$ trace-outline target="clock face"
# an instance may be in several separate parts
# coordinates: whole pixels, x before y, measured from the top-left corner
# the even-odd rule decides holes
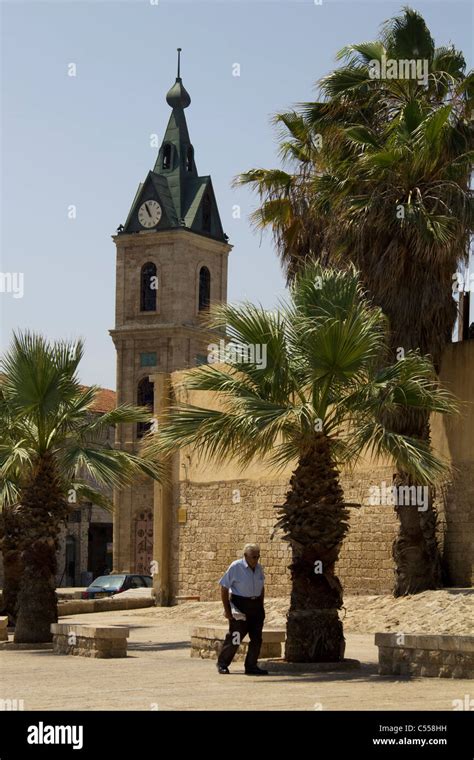
[[[145,228],[152,228],[158,224],[162,215],[162,210],[160,204],[154,200],[148,200],[141,205],[138,212],[138,219],[141,225]]]

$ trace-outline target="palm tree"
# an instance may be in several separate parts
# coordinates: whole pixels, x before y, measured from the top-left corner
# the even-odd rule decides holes
[[[13,337],[12,346],[0,363],[3,371],[0,400],[0,411],[2,434],[0,442],[0,505],[3,509],[1,534],[6,564],[6,579],[15,581],[15,572],[21,572],[18,593],[15,638],[16,643],[51,641],[50,624],[57,621],[57,603],[55,591],[56,555],[60,527],[77,503],[84,499],[105,507],[111,506],[103,490],[125,486],[140,474],[160,478],[161,467],[129,453],[107,447],[102,434],[112,425],[148,420],[150,416],[149,410],[123,405],[93,420],[90,410],[98,390],[97,386],[84,389],[79,383],[76,370],[83,353],[82,341],[72,344],[60,342],[50,344],[43,337],[26,332]],[[8,599],[10,604],[14,602],[15,588],[11,589]]]
[[[269,467],[279,468],[296,463],[284,505],[280,509],[277,524],[292,547],[292,592],[287,624],[286,660],[299,662],[338,661],[344,657],[344,636],[338,611],[342,606],[342,587],[334,569],[347,530],[349,514],[340,483],[339,468],[367,452],[375,457],[389,455],[404,473],[404,483],[430,483],[444,472],[444,464],[431,452],[428,442],[393,432],[388,421],[401,410],[420,409],[445,413],[454,408],[452,396],[438,387],[430,362],[415,352],[408,352],[402,360],[386,366],[386,322],[380,309],[372,306],[365,298],[355,270],[344,272],[316,267],[297,277],[291,288],[291,301],[272,313],[250,304],[218,306],[211,318],[211,327],[226,330],[236,362],[201,366],[188,372],[183,383],[187,389],[213,392],[218,398],[218,409],[180,403],[171,408],[158,432],[147,441],[145,451],[152,460],[183,446],[192,446],[198,453],[219,463],[233,455],[243,467],[257,457],[265,457]],[[266,346],[266,364],[248,362],[248,346]]]
[[[473,78],[465,75],[464,56],[453,48],[436,48],[421,15],[406,8],[402,15],[385,23],[380,40],[346,47],[338,54],[346,63],[321,81],[322,102],[304,104],[299,116],[306,129],[305,144],[314,133],[322,136],[322,153],[313,173],[293,163],[293,186],[303,188],[306,217],[299,222],[309,230],[314,216],[319,219],[321,248],[308,247],[308,257],[343,267],[354,262],[373,300],[389,318],[391,330],[390,346],[393,356],[414,349],[430,356],[438,372],[444,347],[449,340],[458,314],[452,291],[453,276],[466,250],[472,222],[472,202],[468,181],[473,157],[470,112]],[[436,515],[431,501],[428,511],[419,514],[397,508],[401,526],[393,547],[396,566],[395,595],[414,593],[441,585],[441,564],[436,538]],[[240,181],[252,185],[264,200],[256,214],[261,226],[270,225],[276,235],[280,256],[290,277],[305,262],[300,248],[293,253],[290,240],[280,233],[279,221],[264,214],[265,203],[279,200],[270,196],[261,176],[253,176],[251,171],[241,176]],[[374,61],[380,62],[421,59],[427,62],[427,84],[421,84],[415,79],[372,78],[370,69]],[[429,420],[425,411],[415,411],[397,421],[399,432],[429,439]],[[297,200],[292,203],[291,225],[298,225],[299,206]]]
[[[328,224],[325,214],[315,213],[314,204],[315,199],[314,184],[317,178],[323,176],[328,167],[326,161],[327,151],[322,152],[318,137],[310,128],[303,116],[295,111],[276,115],[274,121],[281,136],[279,150],[284,166],[278,169],[254,168],[240,175],[234,181],[234,186],[248,184],[256,190],[261,200],[261,205],[251,215],[252,224],[256,230],[271,229],[284,272],[288,283],[312,261],[318,260],[324,267],[329,261],[326,244]]]
[[[417,12],[406,9],[403,14],[385,23],[380,41],[345,47],[338,55],[348,63],[322,80],[321,86],[326,108],[321,117],[321,104],[308,104],[303,108],[309,131],[319,130],[329,118],[338,123],[331,128],[339,133],[338,156],[332,165],[333,169],[316,188],[321,210],[330,202],[337,221],[334,247],[345,257],[350,250],[350,258],[360,270],[364,283],[390,320],[393,347],[419,348],[422,354],[430,354],[438,371],[444,346],[450,339],[456,318],[456,307],[453,297],[453,275],[467,248],[472,222],[472,206],[469,180],[473,156],[473,134],[471,112],[473,77],[464,75],[464,56],[453,48],[436,48],[424,21]],[[420,59],[427,64],[427,86],[414,79],[370,78],[371,61]]]

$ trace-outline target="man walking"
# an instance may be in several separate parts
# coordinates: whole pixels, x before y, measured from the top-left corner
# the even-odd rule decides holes
[[[264,604],[264,575],[262,567],[259,563],[260,551],[258,544],[245,544],[242,558],[233,562],[219,581],[225,616],[229,621],[229,630],[218,658],[217,669],[220,674],[229,674],[228,668],[242,640],[248,633],[250,640],[245,662],[245,673],[249,675],[267,675],[268,671],[259,668],[257,662],[262,642],[262,631],[265,617]]]

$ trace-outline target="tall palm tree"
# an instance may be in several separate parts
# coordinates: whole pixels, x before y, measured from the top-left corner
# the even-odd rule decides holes
[[[210,391],[218,396],[219,409],[177,403],[164,417],[162,426],[146,443],[145,454],[153,459],[188,444],[199,453],[218,462],[233,456],[244,466],[255,457],[266,457],[269,466],[277,469],[296,462],[284,504],[280,510],[277,525],[292,548],[292,593],[287,625],[286,660],[299,662],[338,661],[344,657],[343,627],[337,613],[342,606],[342,587],[334,569],[348,525],[348,511],[340,483],[339,468],[365,454],[390,456],[404,473],[404,483],[430,483],[444,472],[444,464],[433,454],[427,442],[392,431],[389,420],[401,410],[423,409],[445,413],[455,408],[452,397],[437,386],[430,362],[415,352],[408,352],[402,360],[386,366],[386,322],[380,310],[366,301],[355,269],[344,272],[316,267],[297,277],[292,285],[291,301],[272,313],[250,304],[218,306],[210,320],[212,327],[226,330],[236,362],[206,365],[189,371],[183,383],[187,389]],[[250,363],[248,346],[266,346],[266,363]]]
[[[327,151],[322,152],[318,136],[311,129],[303,116],[293,111],[276,115],[273,122],[279,129],[280,136],[279,151],[283,164],[282,168],[276,169],[254,168],[236,178],[233,186],[248,184],[256,190],[262,203],[251,215],[252,225],[258,230],[271,229],[284,272],[288,283],[312,261],[317,260],[324,266],[328,263],[326,240],[328,221],[319,207],[316,214],[314,204],[315,200],[314,181],[329,169],[326,161]]]
[[[7,581],[12,575],[8,570],[14,564],[21,572],[18,594],[15,642],[38,642],[51,640],[50,624],[57,621],[56,576],[56,555],[60,528],[74,507],[84,499],[103,506],[110,506],[104,490],[129,484],[141,474],[158,479],[162,472],[161,467],[129,453],[107,447],[103,434],[112,425],[148,420],[150,416],[149,410],[123,405],[92,420],[91,410],[98,387],[83,388],[78,381],[77,368],[83,353],[83,342],[69,344],[64,342],[48,343],[43,337],[26,332],[13,337],[12,346],[0,362],[3,371],[0,394],[1,437],[0,442],[0,504],[2,508],[1,535],[7,570]]]
[[[403,14],[385,23],[379,40],[346,47],[338,54],[346,63],[321,81],[322,102],[303,104],[299,117],[306,130],[305,143],[315,134],[322,135],[321,155],[312,174],[305,163],[300,167],[293,161],[293,186],[300,188],[306,204],[306,217],[299,222],[309,231],[314,217],[319,220],[323,247],[308,246],[308,257],[344,267],[352,261],[361,272],[362,282],[390,320],[392,356],[415,349],[431,357],[438,372],[443,350],[450,337],[458,314],[452,291],[453,276],[466,250],[472,223],[472,200],[468,182],[473,156],[473,131],[470,119],[473,75],[465,75],[464,56],[453,48],[436,48],[425,22],[418,13],[406,8]],[[414,593],[441,585],[441,566],[436,537],[436,515],[431,502],[428,511],[418,514],[397,508],[401,526],[393,547],[396,566],[395,595]],[[240,181],[251,184],[264,200],[256,215],[261,225],[272,227],[289,279],[305,260],[300,249],[292,252],[291,243],[280,231],[281,220],[264,215],[265,203],[278,201],[252,171],[241,176]],[[427,77],[425,85],[414,79],[372,78],[373,62],[384,61],[418,59],[426,61]],[[429,420],[425,411],[416,411],[398,420],[399,432],[429,438]],[[298,226],[299,207],[297,200],[291,206],[291,225]],[[294,143],[298,136],[291,134],[290,141]]]

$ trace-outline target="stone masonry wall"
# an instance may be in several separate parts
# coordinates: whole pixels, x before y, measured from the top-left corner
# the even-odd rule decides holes
[[[232,561],[242,556],[242,549],[246,542],[256,542],[260,544],[268,594],[272,596],[287,596],[289,591],[289,579],[286,567],[290,560],[289,547],[276,536],[271,541],[271,535],[275,520],[273,505],[281,503],[285,493],[285,484],[257,485],[250,481],[235,480],[231,481],[207,483],[180,483],[179,506],[187,509],[187,520],[185,524],[178,524],[178,511],[173,510],[171,565],[171,588],[174,596],[200,595],[201,600],[215,600],[219,598],[218,581]],[[240,491],[240,502],[235,501],[239,496]]]
[[[445,508],[444,515],[445,526],[444,539],[444,552],[445,564],[448,576],[448,583],[456,585],[467,586],[471,585],[474,574],[474,462],[462,462],[456,465],[458,469],[454,475],[452,484],[444,489]]]
[[[177,508],[173,512],[171,566],[171,585],[173,596],[200,596],[201,600],[215,600],[219,598],[218,581],[231,562],[240,557],[245,543],[254,541],[260,544],[263,565],[266,577],[266,593],[271,597],[288,596],[290,589],[290,574],[288,568],[291,556],[288,544],[282,540],[280,531],[271,538],[276,517],[273,505],[283,503],[288,486],[286,482],[259,484],[248,481],[235,480],[209,483],[181,483],[178,506],[187,510],[187,521],[179,525]],[[350,510],[350,530],[342,549],[337,571],[346,593],[389,593],[393,587],[394,565],[391,556],[391,546],[397,530],[397,521],[392,507],[364,505]],[[389,475],[385,468],[374,477],[374,470],[368,473],[342,478],[347,500],[368,500],[370,483],[378,483]]]
[[[183,479],[175,483],[171,528],[171,591],[174,596],[198,596],[203,600],[218,599],[218,580],[232,561],[241,556],[243,545],[250,540],[260,542],[268,596],[288,595],[290,585],[288,566],[290,558],[289,547],[276,535],[270,540],[276,517],[273,505],[283,503],[291,472],[290,468],[274,481],[265,480],[265,470],[255,461],[249,470],[246,478],[230,459],[220,471],[214,466],[199,461],[192,451],[185,451],[180,462]],[[452,418],[431,417],[431,438],[434,451],[453,464],[451,481],[438,490],[435,504],[438,511],[438,538],[448,585],[472,586],[474,554],[474,434],[474,341],[466,341],[446,347],[441,375],[442,383],[464,403],[461,414]],[[373,465],[368,461],[349,474],[341,474],[341,481],[347,501],[362,504],[350,509],[350,530],[342,548],[337,570],[346,593],[378,594],[391,592],[394,581],[394,566],[391,554],[392,543],[397,531],[398,523],[393,507],[369,505],[370,485],[392,484],[393,466]],[[176,371],[172,376],[172,384],[179,399],[212,409],[217,403],[205,393],[193,391],[184,396],[177,390],[183,375]],[[178,522],[178,507],[187,512],[183,522]]]

